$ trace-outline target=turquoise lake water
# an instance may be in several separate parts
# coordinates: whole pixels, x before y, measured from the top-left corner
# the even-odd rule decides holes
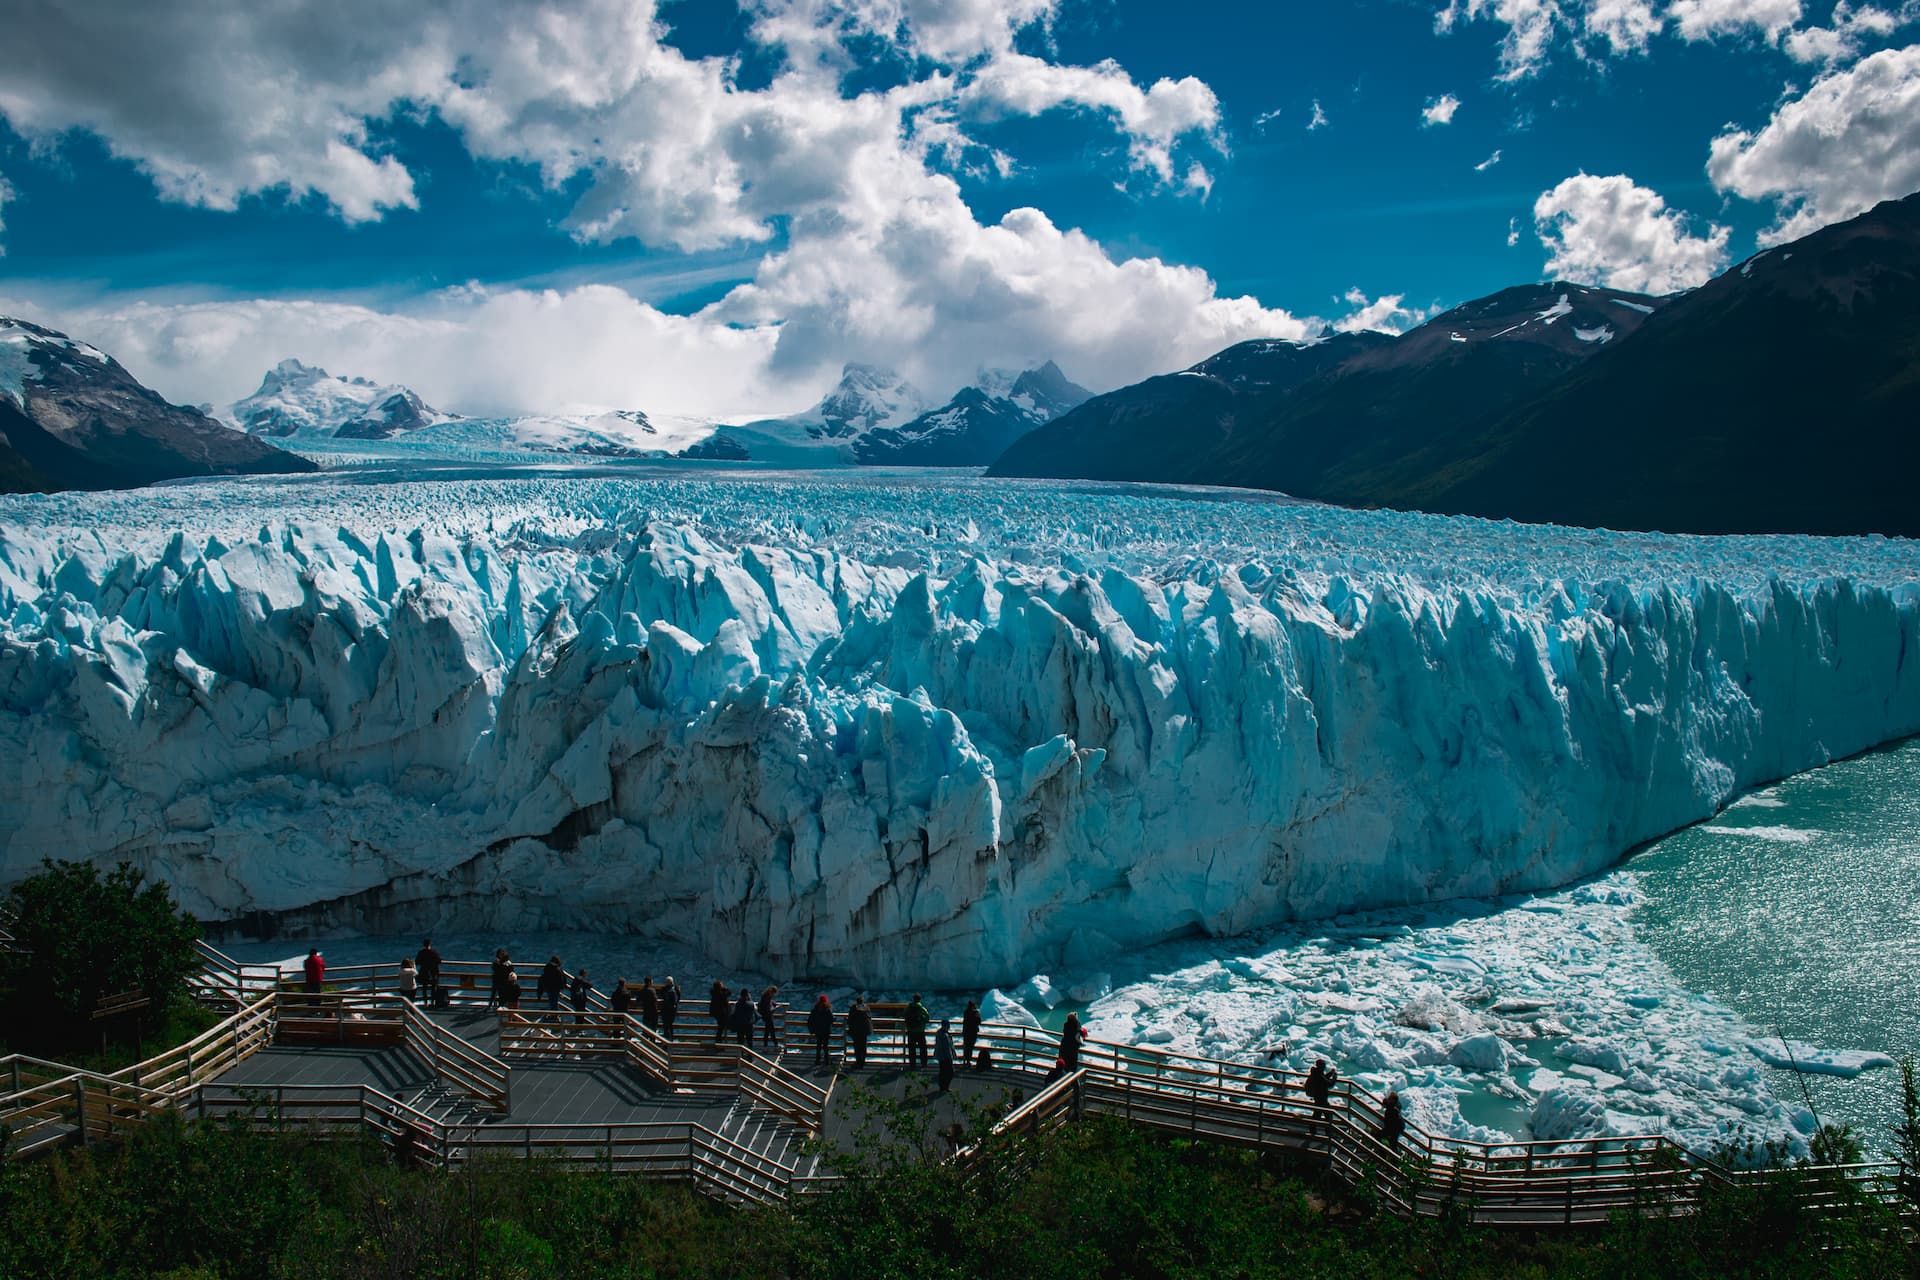
[[[1647,943],[1687,987],[1716,999],[1761,1031],[1827,1048],[1873,1050],[1899,1058],[1920,1051],[1920,738],[1804,774],[1744,798],[1717,818],[1659,841],[1629,861],[1643,893],[1635,924]],[[1822,1120],[1849,1123],[1861,1131],[1870,1157],[1881,1153],[1899,1106],[1899,1069],[1882,1067],[1849,1079],[1803,1075]],[[1783,1099],[1800,1099],[1801,1085],[1792,1072],[1770,1069],[1772,1088]]]

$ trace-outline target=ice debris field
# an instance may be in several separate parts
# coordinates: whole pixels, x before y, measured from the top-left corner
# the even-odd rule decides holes
[[[1420,904],[1553,890],[1606,869],[1633,845],[1710,814],[1744,789],[1920,728],[1920,555],[1903,541],[1627,535],[1314,507],[1239,493],[905,478],[681,477],[392,483],[336,475],[0,501],[0,882],[51,856],[130,857],[170,882],[196,914],[332,933],[570,929],[632,934],[690,948],[722,968],[882,987],[989,988],[1042,972],[1097,972],[1141,947]],[[1612,1048],[1544,1056],[1531,1045],[1560,1032],[1517,1006],[1459,1013],[1513,937],[1606,938],[1606,925],[1545,928],[1586,906],[1577,889],[1565,905],[1514,908],[1450,934],[1382,937],[1377,976],[1290,953],[1291,984],[1251,960],[1196,972],[1210,994],[1176,1017],[1115,992],[1093,1007],[1103,1030],[1236,1056],[1325,1045],[1357,1067],[1413,1082],[1456,1071],[1507,1081],[1535,1131],[1561,1132],[1652,1111],[1709,1125],[1707,1098],[1739,1095],[1751,1055],[1665,1066],[1619,1044],[1626,1021],[1668,1018],[1658,994],[1618,996],[1622,959],[1543,957],[1499,979],[1507,1000],[1530,1000],[1528,981],[1605,1003]],[[1391,992],[1388,973],[1430,975],[1431,988]]]

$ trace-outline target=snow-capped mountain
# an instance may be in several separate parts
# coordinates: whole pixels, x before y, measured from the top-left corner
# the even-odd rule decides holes
[[[403,386],[378,384],[364,378],[337,376],[289,357],[267,372],[258,391],[230,406],[227,418],[248,434],[276,437],[332,436],[345,439],[382,440],[446,420],[451,417],[427,405],[415,392]]]
[[[133,487],[164,479],[212,475],[301,472],[314,470],[313,464],[259,441],[235,433],[197,409],[175,406],[144,386],[110,356],[89,344],[23,320],[0,317],[0,492]]]
[[[686,456],[740,458],[782,467],[842,466],[853,463],[855,443],[869,432],[905,425],[927,409],[926,397],[900,374],[871,365],[848,363],[838,384],[810,409],[786,417],[763,419],[718,430],[712,439],[689,451]]]
[[[898,374],[869,365],[848,363],[837,386],[812,408],[800,414],[721,428],[683,457],[744,459],[776,466],[904,465],[979,466],[991,461],[1014,440],[1085,400],[1090,393],[1072,383],[1051,361],[1029,371],[987,371],[939,408],[929,408],[925,395]]]
[[[1037,368],[1019,372],[1000,370],[982,372],[976,384],[962,389],[945,405],[897,427],[880,427],[865,432],[852,446],[856,460],[864,465],[983,466],[995,460],[1007,447],[1033,429],[1051,421],[1090,398],[1091,392],[1071,382],[1051,360]]]
[[[667,456],[701,443],[713,430],[710,420],[666,415],[651,415],[636,409],[583,409],[544,414],[468,417],[435,409],[406,386],[377,384],[365,378],[337,376],[295,359],[284,360],[265,375],[258,392],[231,405],[227,419],[250,434],[281,438],[320,457],[356,456],[368,442],[403,442],[407,453],[428,457],[467,457],[489,453],[573,454],[609,458]]]

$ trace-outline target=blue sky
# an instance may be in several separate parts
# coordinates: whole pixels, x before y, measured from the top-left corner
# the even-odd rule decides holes
[[[1183,364],[1242,336],[1302,336],[1327,322],[1403,328],[1436,309],[1547,274],[1658,292],[1695,283],[1759,248],[1920,184],[1920,57],[1913,11],[1788,0],[1480,0],[1364,0],[1342,5],[1104,0],[717,0],[493,6],[482,0],[399,7],[357,0],[235,30],[212,2],[177,0],[163,28],[137,8],[22,30],[0,61],[0,305],[86,330],[176,399],[233,399],[283,354],[414,384],[456,408],[534,410],[577,401],[718,414],[805,402],[850,358],[893,364],[939,392],[980,366],[1055,357],[1091,386],[1112,385]],[[538,376],[497,366],[538,359]]]

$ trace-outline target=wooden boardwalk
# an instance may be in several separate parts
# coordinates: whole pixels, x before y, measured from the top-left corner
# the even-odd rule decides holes
[[[981,1036],[998,1069],[958,1074],[948,1095],[934,1093],[930,1069],[908,1070],[897,1021],[879,1018],[867,1066],[852,1069],[835,1032],[832,1064],[816,1068],[802,1014],[782,1012],[783,1044],[753,1048],[717,1041],[705,1012],[684,1005],[674,1041],[596,998],[586,1011],[490,1010],[481,965],[448,965],[456,1003],[431,1013],[396,993],[392,968],[334,969],[322,995],[285,989],[277,970],[244,967],[208,947],[196,993],[231,1016],[198,1039],[110,1076],[17,1056],[0,1060],[0,1116],[15,1155],[111,1138],[168,1110],[325,1132],[375,1132],[407,1161],[451,1168],[481,1157],[546,1155],[644,1175],[680,1178],[729,1203],[770,1203],[833,1185],[838,1162],[820,1153],[859,1157],[887,1144],[966,1163],[981,1149],[959,1145],[990,1124],[987,1142],[1013,1142],[1093,1115],[1213,1142],[1305,1155],[1407,1216],[1458,1210],[1483,1223],[1532,1227],[1597,1224],[1618,1213],[1687,1213],[1708,1186],[1768,1175],[1718,1167],[1659,1136],[1484,1144],[1442,1139],[1410,1127],[1391,1151],[1381,1143],[1381,1100],[1346,1083],[1323,1109],[1308,1103],[1296,1073],[1097,1042],[1083,1048],[1078,1071],[1051,1079],[1058,1039],[1035,1029],[987,1023]],[[1891,1195],[1895,1165],[1824,1169],[1829,1184]]]

